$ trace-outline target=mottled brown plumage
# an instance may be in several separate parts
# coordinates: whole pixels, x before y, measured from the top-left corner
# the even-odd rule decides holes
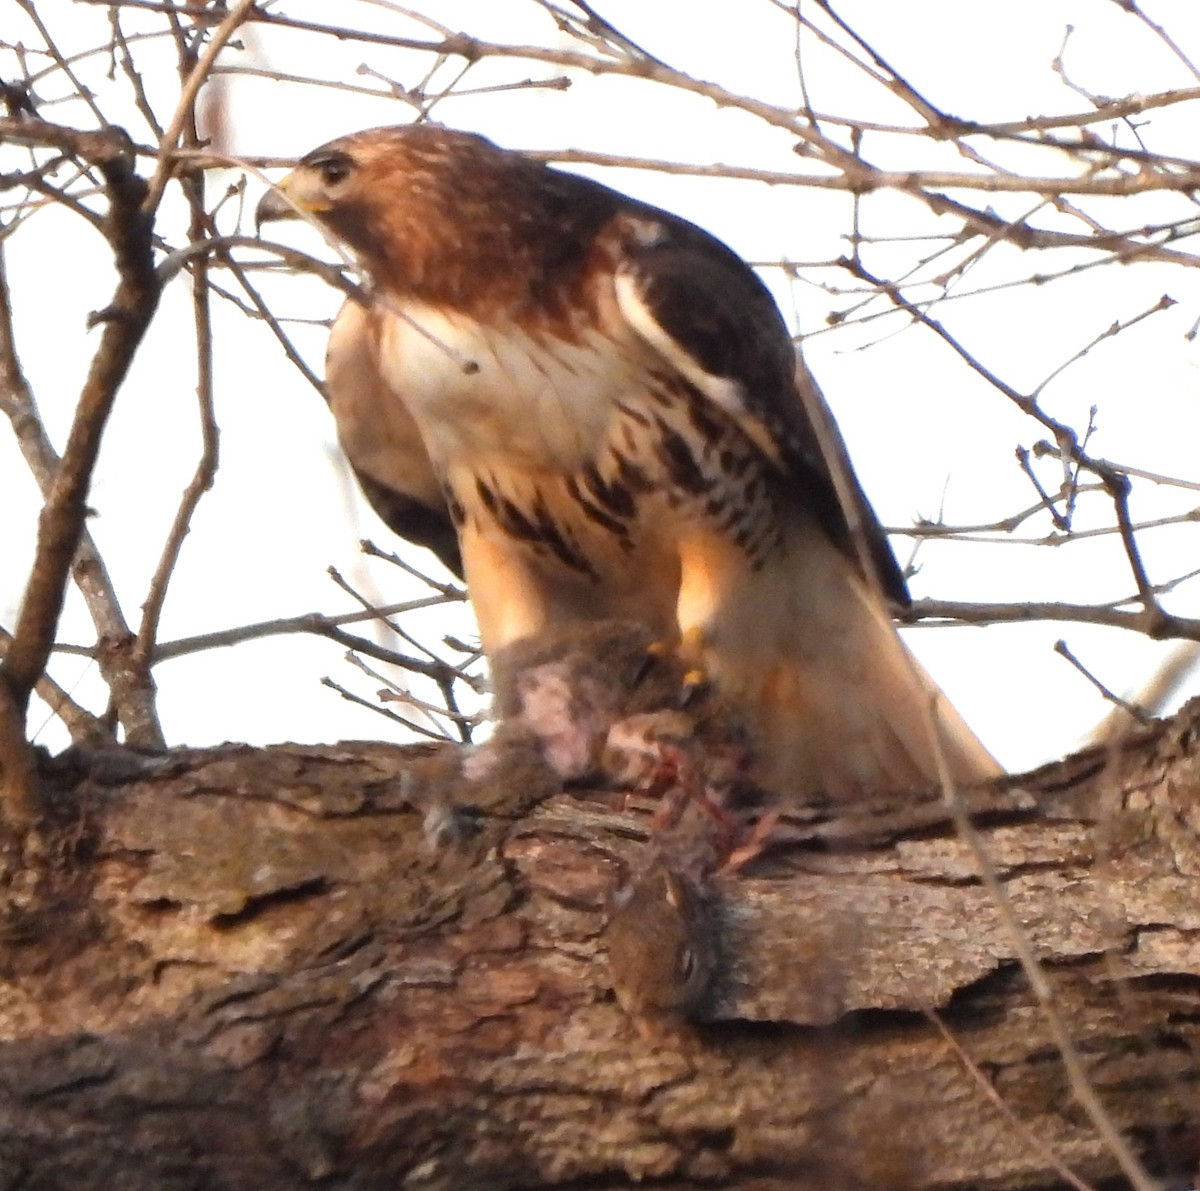
[[[485,649],[493,659],[512,644],[568,625],[604,619],[636,620],[702,668],[752,727],[757,775],[771,787],[852,796],[866,788],[928,781],[937,770],[931,709],[952,775],[970,781],[997,771],[991,759],[905,650],[891,624],[886,601],[907,601],[903,577],[853,473],[819,392],[797,357],[776,306],[751,269],[726,247],[685,220],[468,135],[426,125],[359,132],[316,150],[259,206],[260,219],[306,212],[354,251],[371,279],[371,306],[344,308],[331,337],[328,387],[343,444],[386,517],[379,486],[395,495],[394,528],[447,554],[445,527],[453,522]]]

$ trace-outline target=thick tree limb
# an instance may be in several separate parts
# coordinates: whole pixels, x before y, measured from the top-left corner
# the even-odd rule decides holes
[[[6,906],[0,1012],[0,1184],[94,1188],[624,1187],[639,1179],[670,1187],[1052,1186],[1055,1162],[1092,1181],[1114,1177],[1115,1162],[1067,1092],[1063,1070],[999,916],[936,796],[841,813],[817,805],[788,816],[780,845],[748,871],[716,882],[720,974],[700,1024],[646,1040],[613,1001],[601,939],[608,894],[619,875],[647,863],[647,807],[620,814],[574,795],[557,795],[515,756],[486,784],[464,787],[454,747],[220,748],[150,757],[118,750],[64,756],[43,771],[57,811],[58,862],[36,901]],[[1110,752],[1094,751],[972,800],[976,825],[1045,970],[1089,1077],[1114,1123],[1154,1173],[1193,1173],[1200,1142],[1195,1117],[1200,981],[1196,791],[1200,781],[1197,709]],[[479,831],[465,843],[434,848],[425,836],[440,807],[471,798]],[[957,1052],[927,1015],[934,1011],[955,1036]],[[981,1076],[1008,1109],[983,1094]]]

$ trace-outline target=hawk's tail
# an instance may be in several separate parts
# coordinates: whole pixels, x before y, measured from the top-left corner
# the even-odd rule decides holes
[[[815,523],[802,518],[794,524],[781,556],[753,572],[729,555],[731,545],[708,536],[683,550],[684,577],[679,624],[704,641],[703,666],[746,719],[754,744],[758,781],[775,792],[818,793],[844,799],[879,790],[898,790],[937,782],[940,756],[954,781],[971,784],[1002,773],[1002,769],[899,638],[882,598]],[[727,584],[719,573],[729,564]]]

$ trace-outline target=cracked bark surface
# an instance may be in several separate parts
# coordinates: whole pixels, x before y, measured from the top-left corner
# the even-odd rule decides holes
[[[460,796],[454,747],[365,745],[218,748],[147,756],[123,750],[69,755],[42,763],[52,846],[44,869],[9,882],[0,920],[0,1189],[395,1188],[839,1187],[1047,1187],[1061,1184],[1048,1151],[1082,1178],[1113,1180],[1118,1167],[1070,1094],[1061,1063],[998,913],[936,795],[845,810],[814,806],[788,816],[779,845],[747,869],[714,882],[720,970],[701,1022],[649,1041],[616,1005],[600,936],[612,885],[646,862],[648,805],[617,813],[578,793],[556,793],[515,762],[472,791],[475,829],[463,843],[435,848],[426,836],[428,798]],[[1043,961],[1088,1072],[1112,1118],[1154,1172],[1191,1177],[1200,1148],[1195,1107],[1200,1013],[1199,709],[1193,708],[1108,753],[1092,752],[970,797],[976,821],[1011,902]],[[934,1009],[978,1070],[974,1074],[928,1016]]]

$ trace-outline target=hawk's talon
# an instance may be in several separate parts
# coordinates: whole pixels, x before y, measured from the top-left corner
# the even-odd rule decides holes
[[[662,660],[671,654],[671,646],[663,641],[653,641],[647,645],[642,656],[638,659],[631,676],[630,689],[635,689],[641,686],[648,678],[651,672]]]
[[[702,695],[707,691],[709,684],[707,673],[701,668],[695,667],[686,672],[682,679],[678,705],[681,709],[689,707]]]
[[[709,683],[708,674],[701,661],[705,640],[704,631],[694,626],[684,631],[679,642],[675,644],[662,640],[653,641],[646,646],[643,657],[634,675],[634,686],[640,685],[647,678],[652,667],[660,661],[673,658],[687,667],[681,679],[681,688],[676,705],[681,710],[692,705],[700,694],[706,693]]]

